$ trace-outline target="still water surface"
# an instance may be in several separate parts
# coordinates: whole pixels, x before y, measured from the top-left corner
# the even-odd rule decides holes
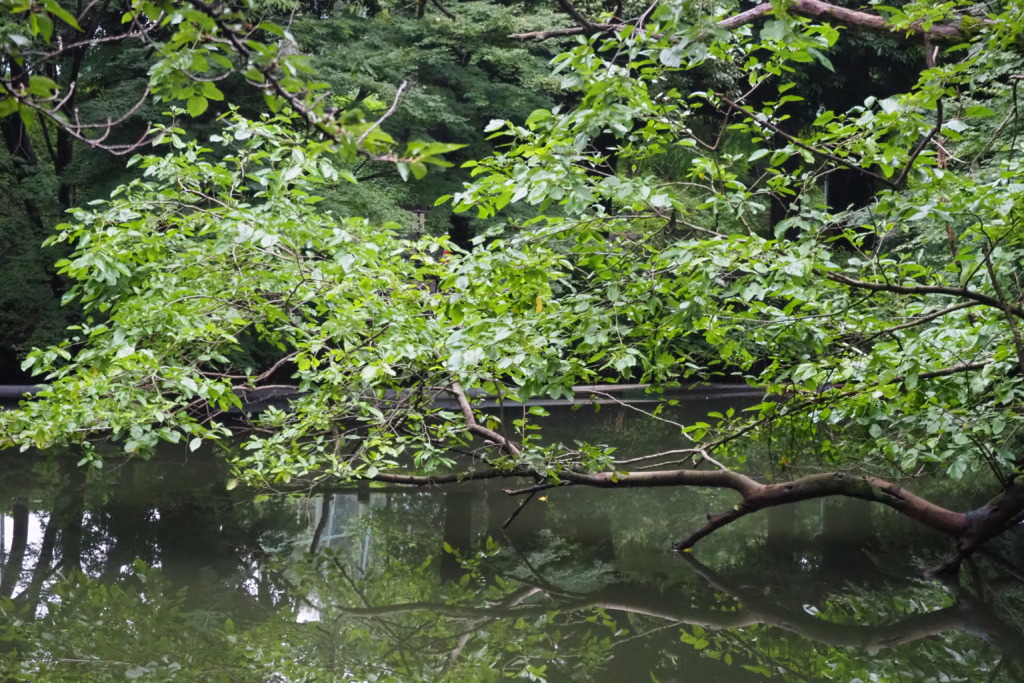
[[[10,681],[486,681],[514,679],[560,681],[1024,681],[1024,586],[1019,537],[999,547],[1005,561],[981,560],[953,586],[923,579],[922,570],[950,551],[948,541],[862,502],[813,502],[748,518],[704,540],[692,554],[671,554],[669,544],[733,501],[728,494],[670,490],[631,491],[553,490],[534,499],[506,529],[502,527],[521,502],[492,482],[430,491],[363,487],[315,496],[262,495],[225,488],[226,470],[213,455],[166,454],[152,461],[124,463],[87,480],[71,458],[9,456],[1,462],[0,509],[4,512],[0,550],[0,672]],[[648,451],[671,444],[672,432],[653,429],[628,409],[610,406],[600,412],[556,410],[546,433],[561,440],[573,435]],[[688,420],[724,405],[704,400],[684,407]]]

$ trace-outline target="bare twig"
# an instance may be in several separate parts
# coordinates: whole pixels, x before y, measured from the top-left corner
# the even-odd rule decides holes
[[[935,311],[931,313],[914,318],[910,321],[881,330],[868,337],[860,343],[867,343],[880,336],[887,334],[921,325],[935,319],[962,309],[974,307],[981,305],[979,302],[972,301],[968,301]]]
[[[588,19],[568,0],[557,0],[559,5],[565,13],[569,15],[581,28],[592,30],[597,26]]]
[[[438,0],[432,0],[432,4],[447,17],[455,22],[457,20],[457,16],[449,10]]]
[[[505,520],[501,526],[502,530],[506,530],[536,494],[538,490],[532,490],[529,494],[509,517]]]
[[[903,186],[917,158],[926,147],[941,130],[944,124],[943,115],[943,103],[940,98],[936,103],[936,124],[924,138],[915,146],[904,165],[904,167],[894,182],[894,186],[899,187]]]
[[[391,105],[388,110],[369,127],[356,141],[357,146],[362,144],[370,134],[395,112],[402,96],[405,90],[408,86],[408,81],[403,80],[397,90]]]

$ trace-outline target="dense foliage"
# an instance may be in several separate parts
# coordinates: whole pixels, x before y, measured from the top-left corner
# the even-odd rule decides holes
[[[348,166],[364,183],[323,190],[331,210],[380,222],[397,221],[412,230],[452,233],[468,241],[471,220],[449,226],[450,211],[429,209],[437,195],[459,188],[466,172],[434,173],[423,183],[403,182],[409,171],[395,165],[396,158],[418,156],[404,145],[413,140],[457,142],[468,146],[455,163],[489,153],[482,128],[499,114],[524,117],[535,107],[551,106],[555,88],[545,63],[558,51],[557,44],[528,44],[508,38],[508,33],[550,17],[540,10],[527,22],[520,8],[480,3],[460,5],[458,21],[437,22],[433,16],[402,5],[320,7],[316,4],[258,3],[230,12],[202,4],[121,3],[75,7],[52,3],[37,7],[14,1],[3,28],[7,69],[0,77],[1,116],[0,177],[6,190],[0,222],[0,286],[0,382],[28,379],[16,367],[30,348],[60,341],[67,325],[78,320],[79,306],[60,304],[69,283],[51,265],[66,253],[39,247],[68,209],[105,196],[134,175],[124,164],[130,154],[150,149],[165,111],[174,109],[173,122],[187,131],[186,137],[204,139],[217,129],[216,117],[233,107],[252,116],[284,106],[302,111],[305,120],[347,150],[362,154]],[[381,138],[361,139],[366,127],[386,112],[397,97],[387,130],[397,142],[393,147]]]
[[[553,60],[567,103],[486,125],[499,149],[469,166],[474,182],[436,202],[484,220],[488,229],[464,245],[320,208],[326,185],[351,183],[361,160],[392,164],[400,176],[420,178],[460,146],[451,117],[398,142],[384,131],[401,98],[375,119],[358,107],[381,111],[387,99],[367,100],[359,79],[347,114],[327,107],[326,84],[307,79],[304,60],[243,36],[242,18],[189,4],[154,71],[157,96],[181,98],[197,116],[222,92],[168,55],[234,72],[217,54],[227,44],[247,79],[266,87],[273,116],[223,115],[220,131],[196,141],[172,124],[155,134],[167,153],[136,158],[141,174],[105,201],[77,210],[51,241],[71,248],[58,267],[87,316],[65,343],[31,353],[23,366],[47,378],[42,395],[0,418],[3,443],[24,447],[109,440],[123,453],[148,453],[159,443],[244,440],[244,455],[233,456],[238,479],[263,485],[352,477],[413,484],[493,476],[530,476],[540,485],[706,484],[737,489],[745,503],[713,524],[756,510],[765,487],[733,471],[758,451],[755,473],[798,465],[888,473],[988,471],[1014,497],[1024,372],[1021,195],[1017,100],[1023,21],[1014,3],[975,17],[967,4],[911,3],[882,15],[846,13],[843,27],[804,17],[819,5],[799,2],[737,14],[739,8],[659,4],[632,21],[582,27],[595,34]],[[499,401],[573,397],[577,385],[633,380],[661,389],[724,377],[747,381],[772,397],[752,410],[680,428],[680,447],[667,453],[619,455],[600,444],[542,443],[527,414],[511,425],[478,415],[471,400],[482,393]],[[913,86],[842,109],[808,101],[807,69],[843,70],[830,56],[845,32],[865,29],[902,39],[918,69]],[[809,479],[799,496],[852,495],[922,512],[917,517],[976,546],[1015,521],[1009,505],[982,531],[971,517],[945,517],[874,480]],[[289,401],[247,415],[254,399],[284,390]],[[105,451],[90,447],[82,461],[101,467]],[[499,67],[508,56],[496,51],[479,63]],[[703,461],[717,470],[665,469]],[[526,68],[509,81],[530,84]]]

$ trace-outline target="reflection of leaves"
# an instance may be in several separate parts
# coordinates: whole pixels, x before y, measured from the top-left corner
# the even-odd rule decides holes
[[[184,591],[172,587],[160,573],[136,562],[132,582],[112,586],[76,573],[57,585],[44,607],[45,615],[34,621],[27,619],[8,600],[1,608],[7,623],[3,636],[8,645],[16,648],[21,657],[4,662],[3,674],[12,680],[61,682],[105,681],[122,679],[156,681],[187,680],[225,681],[237,680],[236,675],[243,668],[242,652],[231,650],[232,638],[223,626],[228,619],[214,609],[198,612],[186,610]]]
[[[652,501],[683,503],[675,491],[649,498],[555,494],[560,500],[547,531],[530,535],[524,549],[483,539],[447,539],[451,497],[426,493],[374,494],[360,503],[355,495],[334,497],[331,542],[314,558],[305,553],[306,540],[276,541],[268,557],[257,555],[247,543],[224,542],[226,560],[204,558],[217,572],[204,571],[198,586],[180,589],[170,544],[152,551],[160,570],[137,563],[126,575],[113,554],[105,561],[100,546],[127,543],[123,525],[84,535],[90,569],[111,564],[96,578],[79,575],[44,586],[43,607],[34,621],[16,599],[0,603],[0,638],[8,645],[0,672],[13,680],[80,681],[330,681],[374,678],[383,681],[493,681],[505,677],[544,678],[551,681],[642,680],[648,671],[659,681],[720,679],[753,680],[762,673],[795,681],[867,679],[870,673],[893,680],[1009,680],[1020,673],[1015,653],[1021,629],[1003,618],[1003,612],[1020,613],[1024,595],[1019,583],[999,584],[978,573],[971,591],[903,577],[913,558],[890,558],[886,572],[853,587],[833,581],[819,568],[809,571],[801,563],[810,553],[776,557],[773,565],[750,539],[722,537],[717,569],[664,553],[636,554],[639,540],[655,546],[661,521],[648,519]],[[249,538],[269,525],[265,508],[292,501],[232,505],[230,515],[212,498],[202,517],[217,520],[232,537]],[[591,545],[572,533],[574,515],[613,540],[610,547]],[[464,566],[451,575],[441,567],[442,546],[447,541]],[[83,528],[103,527],[102,514],[90,513]],[[139,467],[135,480],[164,480]]]
[[[585,593],[492,573],[492,563],[509,565],[508,557],[483,553],[462,580],[444,584],[433,561],[409,565],[393,555],[364,576],[340,554],[328,551],[313,559],[291,559],[286,567],[288,599],[274,613],[237,625],[214,606],[192,611],[160,571],[137,563],[131,580],[112,585],[78,575],[58,586],[38,621],[18,621],[9,600],[2,608],[8,620],[2,635],[21,655],[8,660],[2,672],[16,680],[78,681],[128,679],[163,681],[279,680],[328,681],[346,678],[397,681],[487,681],[509,676],[588,681],[607,664],[617,644],[635,640],[668,670],[693,657],[768,675],[784,673],[789,680],[852,680],[873,673],[899,680],[972,680],[993,667],[992,649],[977,645],[976,634],[1000,647],[1019,638],[987,608],[965,593],[950,607],[948,594],[939,584],[919,585],[910,599],[894,589],[825,601],[819,613],[737,585],[686,556],[698,578],[723,597],[709,607],[688,606],[684,597],[641,585],[621,583],[606,574],[608,582]],[[899,614],[913,601],[911,613],[879,626],[878,614]],[[944,633],[942,643],[929,636]],[[692,654],[679,651],[680,641]]]

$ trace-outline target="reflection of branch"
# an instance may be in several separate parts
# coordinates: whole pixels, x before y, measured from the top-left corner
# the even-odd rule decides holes
[[[0,575],[0,595],[6,598],[10,598],[15,588],[21,581],[25,558],[28,546],[29,522],[30,511],[27,505],[20,500],[14,503],[11,515],[12,521],[12,531],[10,553],[3,565]]]
[[[331,511],[333,496],[325,493],[322,500],[320,516],[318,521],[310,544],[309,555],[315,555],[318,549],[323,532],[325,530]]]
[[[735,609],[680,607],[660,590],[640,591],[637,586],[612,585],[584,594],[566,594],[534,586],[519,589],[498,604],[487,606],[454,605],[432,601],[421,601],[366,607],[343,607],[338,610],[347,616],[372,618],[413,613],[431,613],[456,620],[515,619],[544,615],[556,610],[563,614],[597,609],[647,617],[677,624],[697,625],[710,629],[735,629],[758,625],[768,625],[798,635],[808,640],[836,647],[857,647],[871,654],[952,631],[971,633],[998,647],[1009,657],[1022,659],[1016,645],[1023,636],[970,594],[961,594],[954,605],[928,613],[916,614],[897,622],[879,625],[835,623],[807,613],[802,608],[779,605],[756,593],[734,585],[688,555],[682,555],[683,559],[708,586],[717,592],[725,593],[740,603]],[[536,596],[546,598],[545,602],[524,604],[527,599]]]
[[[857,647],[867,650],[871,654],[950,631],[962,631],[974,634],[999,647],[1007,654],[1018,660],[1022,658],[1017,644],[1022,636],[972,595],[962,592],[953,606],[927,613],[914,615],[896,623],[880,625],[840,624],[809,615],[801,609],[787,609],[771,602],[758,593],[735,586],[688,554],[679,556],[715,591],[728,594],[743,605],[739,611],[748,617],[756,617],[756,623],[767,624],[814,641],[838,647]]]

